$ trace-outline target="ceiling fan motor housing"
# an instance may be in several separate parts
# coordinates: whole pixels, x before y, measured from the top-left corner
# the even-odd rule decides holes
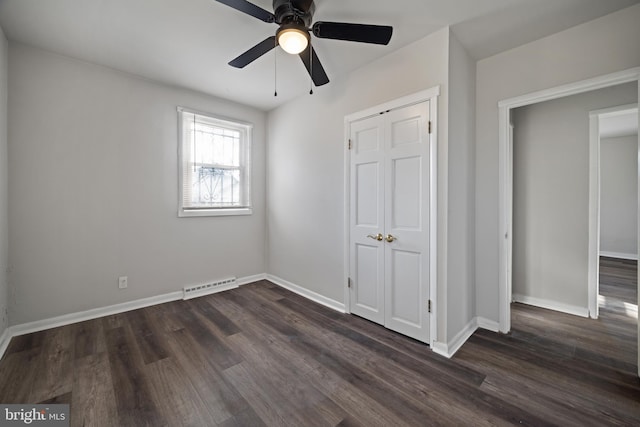
[[[313,14],[315,11],[315,3],[301,0],[273,0],[273,6],[274,14],[276,18],[276,23],[283,25],[290,24],[296,25],[298,28],[302,27],[309,28],[312,22]]]

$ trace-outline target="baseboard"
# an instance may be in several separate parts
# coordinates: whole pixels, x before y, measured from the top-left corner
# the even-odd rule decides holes
[[[450,354],[447,344],[442,342],[434,341],[432,347],[432,351],[437,354],[438,354],[447,358],[451,358],[454,354]]]
[[[484,329],[489,331],[498,333],[500,331],[499,326],[499,322],[487,319],[483,317],[477,317],[476,319],[478,328]]]
[[[6,328],[0,336],[0,360],[1,360],[7,348],[12,337],[9,328]]]
[[[549,300],[516,294],[512,294],[512,300],[515,302],[561,312],[582,317],[589,318],[589,311],[587,307],[580,307]]]
[[[435,353],[443,356],[447,358],[452,358],[455,354],[473,334],[478,329],[485,329],[494,332],[499,332],[499,323],[482,317],[475,317],[451,340],[447,343],[439,342],[434,342],[432,349]]]
[[[258,282],[267,279],[267,274],[263,273],[264,274],[260,274],[237,279],[236,282],[238,286],[243,286],[252,283]]]
[[[605,257],[620,259],[631,260],[638,260],[638,255],[636,254],[621,253],[615,252],[604,251],[600,251],[599,255]]]
[[[433,351],[445,357],[450,358],[454,356],[455,354],[472,335],[478,329],[478,323],[476,318],[474,318],[447,343],[438,342],[434,342]]]
[[[267,275],[267,279],[275,284],[292,292],[302,296],[317,303],[342,313],[346,313],[346,308],[344,304],[335,300],[331,299],[312,291],[273,275]]]

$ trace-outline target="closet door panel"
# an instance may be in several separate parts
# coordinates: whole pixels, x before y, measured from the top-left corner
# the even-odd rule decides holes
[[[350,311],[372,321],[384,324],[384,241],[379,237],[384,231],[384,183],[385,179],[384,160],[384,131],[383,120],[379,117],[368,118],[351,124],[350,135],[352,146],[350,165],[350,272],[352,282],[350,290]]]
[[[429,113],[429,106],[427,102],[395,110],[385,115],[386,120],[385,193],[385,327],[422,341],[429,341],[429,316],[428,311],[429,289],[429,223],[430,153],[428,127]]]

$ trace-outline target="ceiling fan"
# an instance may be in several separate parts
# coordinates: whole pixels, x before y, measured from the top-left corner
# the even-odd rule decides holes
[[[312,20],[315,9],[314,0],[273,0],[274,14],[245,0],[215,0],[221,3],[268,23],[274,23],[280,25],[275,35],[267,38],[233,60],[228,64],[237,68],[243,68],[279,45],[288,53],[299,55],[316,86],[326,85],[329,81],[326,73],[310,43],[310,31],[318,38],[342,40],[383,45],[387,45],[391,38],[393,30],[392,26],[387,26],[317,21],[312,26]]]

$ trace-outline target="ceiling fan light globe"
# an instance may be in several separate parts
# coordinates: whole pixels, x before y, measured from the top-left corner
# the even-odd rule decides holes
[[[284,29],[278,33],[278,43],[285,51],[290,54],[298,54],[302,52],[307,48],[309,41],[309,37],[306,32],[296,28],[288,28]]]

